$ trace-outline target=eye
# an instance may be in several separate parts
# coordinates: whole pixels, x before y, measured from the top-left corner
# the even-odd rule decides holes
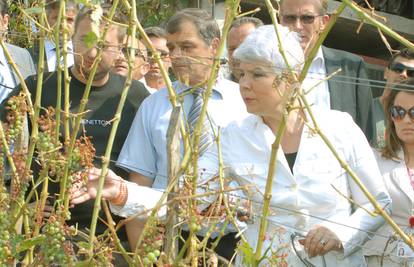
[[[267,75],[265,73],[261,72],[253,72],[253,77],[255,78],[259,78],[264,77]]]

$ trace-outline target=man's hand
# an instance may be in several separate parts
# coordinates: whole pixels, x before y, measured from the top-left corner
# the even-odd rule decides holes
[[[81,181],[74,183],[70,191],[71,195],[71,200],[70,200],[73,205],[82,203],[91,199],[96,198],[98,187],[99,177],[101,173],[101,169],[96,168],[92,168],[87,171],[88,173],[88,179],[85,184]],[[109,170],[105,178],[104,187],[102,193],[102,198],[106,199],[110,201],[118,197],[120,193],[121,184],[125,181],[121,177],[117,176],[113,171]]]

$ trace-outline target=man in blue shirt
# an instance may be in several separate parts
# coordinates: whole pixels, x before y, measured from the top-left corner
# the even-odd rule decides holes
[[[195,99],[192,93],[191,87],[204,89],[210,76],[211,68],[215,59],[218,58],[216,54],[220,40],[220,30],[213,18],[205,11],[198,9],[185,9],[176,13],[167,23],[167,45],[169,49],[172,63],[172,69],[178,80],[173,86],[183,107],[183,122],[187,119]],[[166,135],[172,109],[167,90],[163,88],[146,99],[138,111],[118,159],[117,164],[131,172],[129,178],[140,185],[149,186],[160,189],[165,189],[168,183],[167,170],[167,144]],[[208,116],[214,128],[225,126],[233,120],[244,117],[247,113],[239,92],[237,84],[218,77],[208,104]],[[130,243],[134,247],[142,226],[142,222],[132,221],[126,226]],[[223,244],[224,249],[230,248],[229,252],[220,253],[220,248],[218,248],[219,254],[229,258],[234,250],[235,244],[234,235],[229,240],[231,244]],[[181,146],[181,156],[183,151]]]

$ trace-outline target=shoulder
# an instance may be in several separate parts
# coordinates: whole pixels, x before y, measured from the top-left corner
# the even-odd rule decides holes
[[[6,46],[10,53],[14,54],[23,55],[21,56],[25,55],[30,57],[30,55],[29,51],[25,48],[20,47],[9,43],[6,43]]]
[[[328,60],[344,61],[355,62],[359,62],[363,61],[362,57],[359,56],[349,52],[337,49],[330,48],[326,47],[322,47],[322,50],[325,60],[330,61]]]

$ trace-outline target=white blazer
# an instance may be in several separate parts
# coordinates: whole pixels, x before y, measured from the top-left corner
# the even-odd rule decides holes
[[[404,155],[401,150],[398,154],[399,159],[392,160],[383,158],[380,153],[375,151],[375,155],[386,186],[391,197],[393,205],[392,214],[392,219],[404,230],[408,230],[409,226],[409,217],[413,214],[414,192],[409,179],[406,165],[404,161]],[[388,224],[384,224],[377,232],[373,239],[366,243],[364,251],[364,254],[368,256],[377,255],[382,255],[388,239],[388,238],[382,236],[390,237],[394,231]],[[395,255],[395,249],[398,243],[397,241],[389,243],[385,252],[385,255]]]

